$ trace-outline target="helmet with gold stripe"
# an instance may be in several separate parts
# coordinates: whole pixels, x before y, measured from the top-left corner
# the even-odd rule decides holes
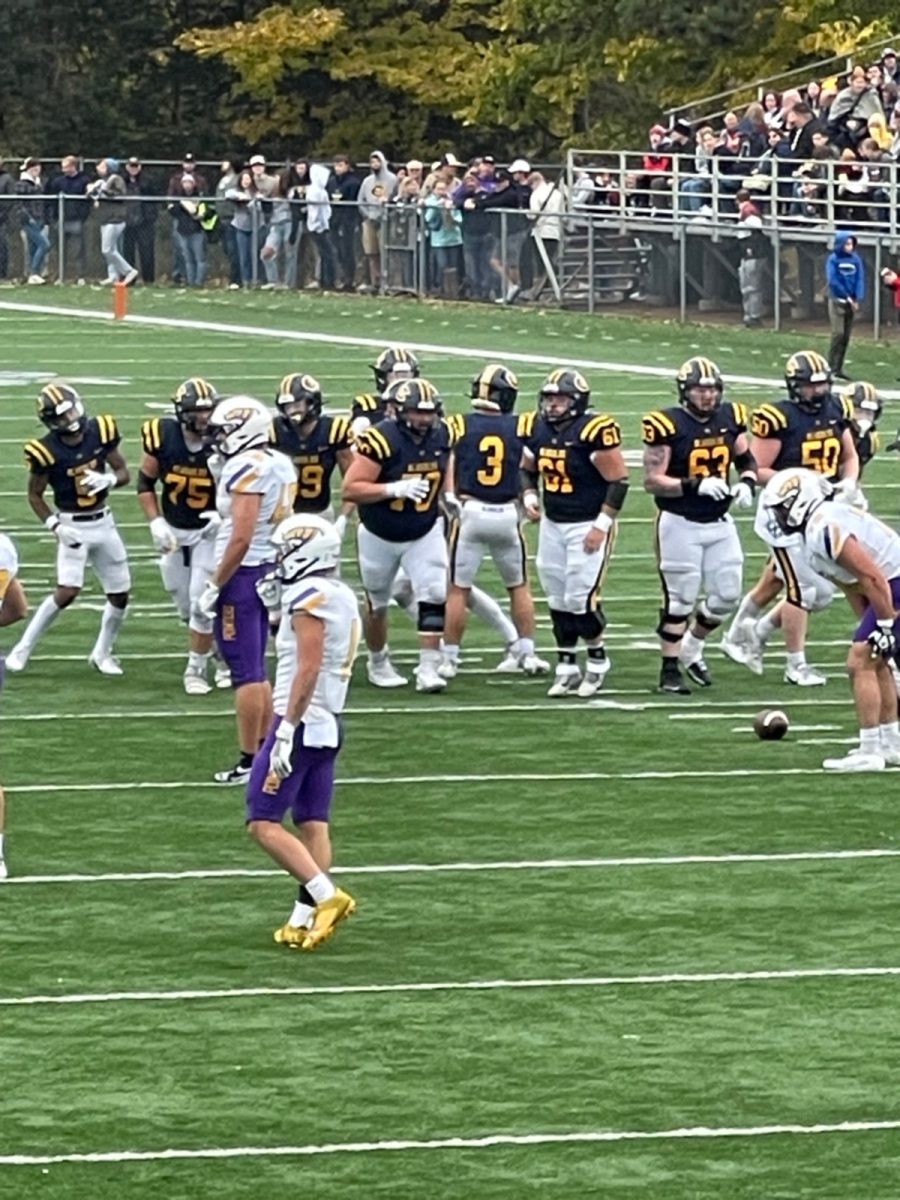
[[[724,382],[720,371],[716,363],[710,359],[702,356],[694,356],[685,361],[681,366],[676,377],[679,403],[694,416],[701,420],[708,420],[721,405],[724,389]]]
[[[840,398],[848,408],[852,408],[854,415],[854,424],[861,435],[875,428],[883,410],[882,400],[874,386],[869,383],[860,381],[849,385],[840,391]]]
[[[516,375],[508,368],[500,364],[490,364],[474,376],[471,385],[471,396],[477,407],[478,403],[489,406],[494,406],[502,412],[510,413],[514,410],[518,395],[518,381]]]
[[[770,479],[763,490],[760,501],[762,510],[768,513],[775,528],[788,535],[796,534],[804,529],[811,514],[822,502],[830,497],[834,486],[820,473],[804,468],[790,468],[776,472]]]
[[[50,430],[65,436],[77,436],[83,432],[87,416],[84,404],[77,390],[70,385],[62,383],[50,383],[43,388],[38,396],[37,405],[39,419]]]
[[[209,418],[220,398],[214,386],[202,377],[192,377],[181,384],[176,391],[173,400],[176,418],[183,429],[198,434],[204,433],[209,422]]]
[[[284,584],[290,584],[308,575],[333,570],[338,564],[341,546],[340,538],[333,524],[320,515],[308,513],[295,513],[282,520],[272,533],[271,541],[277,550],[277,564],[278,574]]]
[[[550,373],[542,385],[539,394],[539,409],[542,417],[551,425],[568,421],[584,413],[590,402],[590,388],[587,380],[578,370],[567,368],[557,368]]]
[[[397,421],[415,433],[424,433],[436,424],[442,412],[442,403],[436,388],[429,380],[421,378],[413,378],[394,382],[387,387],[383,397],[386,408],[394,413]]]
[[[265,405],[255,398],[245,395],[236,395],[222,400],[217,404],[210,418],[208,431],[210,440],[215,449],[225,458],[229,458],[248,449],[264,447],[269,443],[272,431],[271,415]]]
[[[829,364],[823,356],[814,351],[800,351],[790,356],[785,367],[785,380],[789,398],[807,411],[818,411],[831,391],[832,381],[832,372]]]
[[[384,349],[378,356],[371,368],[374,374],[376,387],[379,392],[383,392],[390,383],[410,378],[417,378],[420,374],[420,368],[418,360],[412,352],[397,346],[392,346]]]
[[[280,413],[294,424],[302,424],[311,417],[318,417],[322,413],[323,397],[320,382],[308,373],[293,373],[282,378],[276,398],[276,405]]]

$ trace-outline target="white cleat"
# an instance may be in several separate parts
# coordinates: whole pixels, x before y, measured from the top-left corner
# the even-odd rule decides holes
[[[457,676],[459,668],[459,659],[443,658],[437,669],[437,674],[443,679],[448,681],[453,679]]]
[[[187,667],[183,675],[183,685],[185,693],[189,695],[206,695],[210,693],[212,688],[207,679],[205,671],[194,668]]]
[[[732,661],[740,665],[747,665],[747,654],[745,642],[739,630],[728,630],[720,642],[720,649]]]
[[[89,664],[94,667],[102,674],[108,676],[122,676],[124,673],[123,669],[117,660],[110,653],[99,658],[92,654],[89,658]]]
[[[367,664],[367,674],[369,682],[376,687],[385,688],[397,688],[408,684],[408,679],[396,672],[388,658],[376,663],[370,658]],[[443,680],[440,686],[445,686]]]
[[[7,654],[5,662],[6,670],[14,673],[18,673],[24,670],[30,656],[30,652],[22,649],[17,645]]]
[[[581,672],[576,668],[571,671],[561,672],[557,671],[552,686],[548,689],[547,696],[555,698],[577,695],[582,681]]]
[[[871,772],[884,770],[886,766],[885,758],[879,753],[864,752],[859,748],[855,748],[844,757],[825,759],[822,765],[825,770],[840,772]]]
[[[521,668],[521,663],[520,656],[509,649],[504,658],[495,668],[495,672],[500,673],[518,673]]]
[[[214,686],[218,689],[227,689],[231,688],[231,675],[230,670],[226,664],[222,663],[217,663],[215,668],[214,677]]]
[[[611,667],[611,661],[608,657],[595,665],[589,660],[585,674],[577,690],[577,695],[581,698],[588,698],[596,694],[601,688],[605,678]]]
[[[5,860],[0,856],[0,883],[1,883],[8,879],[8,869]]]
[[[896,743],[892,742],[888,743],[882,742],[879,749],[879,753],[884,759],[887,766],[900,766],[900,743]]]
[[[447,679],[441,676],[436,668],[427,665],[418,667],[415,673],[416,691],[426,693],[435,693],[444,690],[447,685]]]
[[[744,663],[753,674],[762,676],[764,672],[763,658],[765,650],[765,645],[759,637],[756,626],[756,622],[748,619],[744,624],[743,635],[744,657]]]
[[[827,682],[827,677],[806,664],[796,667],[786,666],[784,673],[784,682],[802,687],[824,686]]]
[[[536,675],[545,674],[550,671],[550,663],[542,659],[536,655],[524,655],[520,662],[520,667],[523,673],[527,675]]]

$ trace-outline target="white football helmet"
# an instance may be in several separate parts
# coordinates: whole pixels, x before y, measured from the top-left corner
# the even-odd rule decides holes
[[[278,551],[277,559],[279,575],[285,584],[290,584],[308,575],[332,570],[339,564],[341,540],[333,524],[318,514],[295,513],[281,521],[272,534],[271,541]]]
[[[216,450],[226,459],[251,448],[264,447],[270,443],[272,432],[272,417],[266,406],[258,400],[246,395],[237,395],[221,400],[215,407],[209,420],[208,436]]]
[[[803,530],[812,512],[825,500],[832,496],[834,489],[832,484],[821,474],[805,468],[790,468],[775,473],[764,488],[760,502],[762,509],[768,512],[775,527],[785,534],[796,534]]]

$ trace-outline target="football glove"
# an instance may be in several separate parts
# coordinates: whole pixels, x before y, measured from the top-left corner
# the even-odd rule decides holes
[[[337,516],[334,522],[334,527],[340,540],[342,541],[346,532],[347,524],[347,515],[341,514]]]
[[[200,515],[202,519],[205,523],[205,527],[201,537],[203,541],[214,541],[218,533],[222,523],[222,518],[215,510],[211,510]]]
[[[276,729],[274,743],[270,753],[269,771],[282,780],[290,775],[292,767],[292,759],[295,731],[295,726],[283,718]]]
[[[45,524],[48,529],[56,538],[60,544],[73,549],[79,549],[82,544],[75,531],[62,523],[58,514],[54,513],[45,519]]]
[[[743,509],[752,507],[754,498],[754,493],[752,485],[742,479],[731,488],[731,495],[733,504],[736,508]]]
[[[220,588],[210,579],[205,585],[203,591],[195,601],[193,607],[194,614],[202,619],[208,620],[215,617]]]
[[[282,581],[273,571],[259,579],[256,583],[255,588],[257,595],[271,615],[281,609]]]
[[[178,543],[171,529],[163,517],[157,516],[150,521],[150,532],[155,550],[162,555],[174,552],[177,548]]]
[[[722,501],[729,497],[731,493],[729,486],[726,481],[717,476],[708,476],[701,479],[698,485],[697,490],[698,495],[708,498],[714,501]]]
[[[895,657],[897,652],[897,641],[893,629],[893,619],[883,619],[877,621],[876,629],[868,636],[867,641],[870,648],[870,657],[874,659]]]
[[[386,496],[393,498],[409,499],[416,503],[424,501],[431,490],[429,482],[421,476],[409,476],[386,484]]]
[[[80,476],[80,485],[86,495],[94,497],[114,486],[116,482],[116,478],[113,472],[88,470]]]

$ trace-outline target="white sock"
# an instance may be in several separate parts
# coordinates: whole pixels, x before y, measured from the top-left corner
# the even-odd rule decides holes
[[[317,905],[325,902],[334,896],[336,890],[334,885],[323,871],[306,882],[305,886],[307,890],[316,902]]]
[[[470,591],[467,604],[472,613],[498,633],[506,646],[517,640],[517,632],[511,620],[505,615],[497,602],[486,593],[477,587],[473,587]]]
[[[314,909],[307,904],[297,900],[294,904],[292,912],[288,923],[292,926],[297,927],[308,927],[311,922],[314,913]]]
[[[702,640],[697,638],[689,629],[683,636],[681,644],[681,652],[679,656],[683,662],[689,665],[701,659],[703,654],[703,644]]]
[[[370,662],[374,665],[382,665],[389,660],[389,648],[386,644],[381,651],[370,651],[369,654]]]
[[[733,631],[743,619],[758,619],[762,611],[752,598],[753,597],[749,594],[742,599],[731,625],[729,632]]]
[[[62,610],[58,607],[53,595],[48,595],[41,603],[25,630],[18,644],[26,653],[30,653],[34,646],[56,619]]]
[[[4,847],[5,835],[0,831],[0,860],[4,859]]]
[[[879,732],[880,740],[887,745],[893,745],[900,742],[900,721],[883,722],[879,727]]]
[[[768,613],[761,617],[757,623],[756,628],[757,636],[764,646],[779,627],[781,623],[777,623],[772,620],[772,614]]]
[[[125,615],[125,609],[115,607],[111,602],[107,601],[103,611],[99,633],[92,652],[92,657],[99,660],[108,656],[112,651]]]
[[[190,651],[188,661],[188,668],[204,675],[206,674],[207,669],[210,657],[210,652],[202,653]]]
[[[459,645],[455,645],[444,643],[442,646],[442,653],[447,659],[454,662],[458,661],[460,653],[460,649]]]
[[[419,670],[429,667],[435,670],[440,663],[441,655],[440,651],[436,649],[423,648],[420,650],[419,663]]]
[[[786,657],[788,666],[794,668],[801,668],[807,666],[806,662],[805,651],[800,651],[798,652],[789,652]]]
[[[859,742],[860,740],[860,748],[863,753],[867,753],[878,754],[880,746],[880,731],[878,726],[865,729],[860,729]]]
[[[512,652],[521,657],[535,656],[535,646],[534,639],[530,637],[519,637],[511,648]]]

